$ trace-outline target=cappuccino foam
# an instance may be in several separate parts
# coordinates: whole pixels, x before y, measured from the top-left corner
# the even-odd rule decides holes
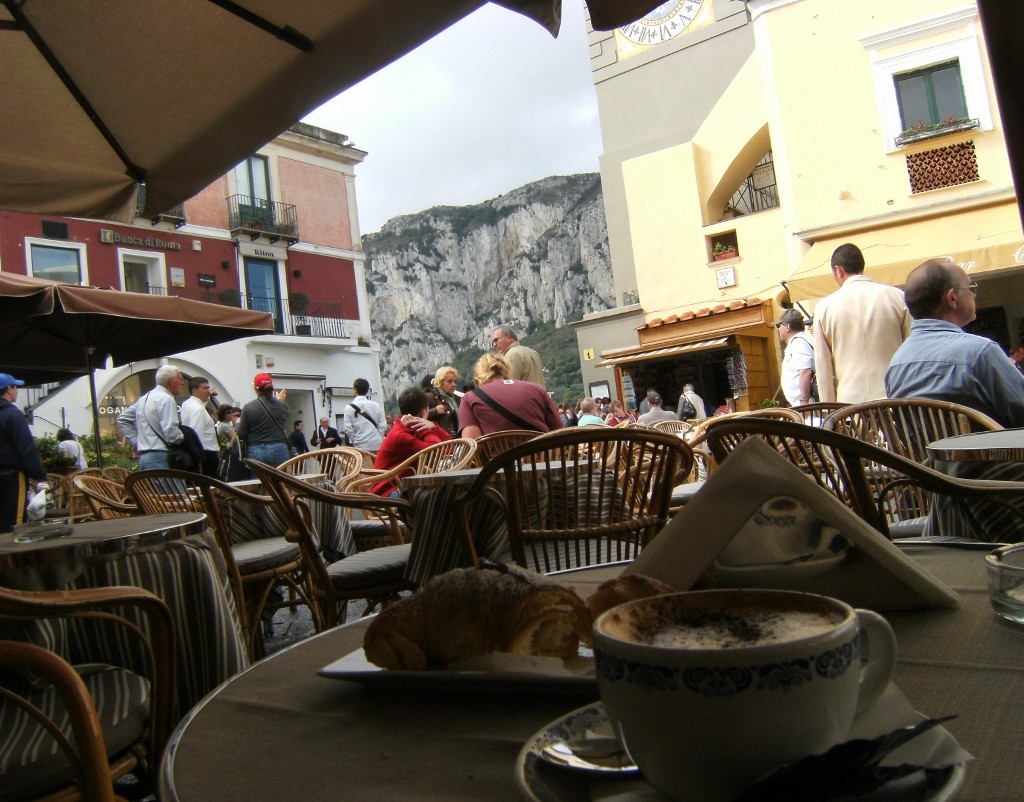
[[[743,607],[720,610],[698,609],[668,609],[656,604],[631,609],[623,614],[615,615],[606,623],[605,630],[611,636],[641,644],[664,648],[709,649],[741,648],[797,641],[829,632],[842,621],[842,616],[824,609],[771,610],[760,607]]]
[[[666,622],[652,634],[648,645],[662,647],[700,649],[716,649],[766,645],[800,640],[830,631],[836,625],[827,614],[804,611],[792,611],[784,613],[772,611],[753,611],[739,615],[724,613],[707,613],[694,616],[688,621],[674,623]]]

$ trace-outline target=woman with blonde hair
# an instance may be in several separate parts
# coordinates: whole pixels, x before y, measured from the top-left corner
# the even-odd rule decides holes
[[[563,422],[555,405],[544,388],[528,381],[516,381],[508,378],[510,370],[509,365],[504,356],[494,353],[485,353],[474,366],[474,379],[477,387],[463,397],[460,409],[463,437],[476,438],[493,432],[522,429],[543,432],[563,428]]]
[[[446,431],[453,437],[458,437],[459,428],[459,399],[455,394],[459,374],[453,366],[443,366],[437,370],[426,391],[428,403],[428,412],[427,419]]]

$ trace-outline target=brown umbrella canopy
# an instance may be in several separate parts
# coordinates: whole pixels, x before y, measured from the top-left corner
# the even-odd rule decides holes
[[[0,366],[4,369],[44,369],[59,372],[86,373],[88,355],[93,366],[103,366],[108,355],[118,365],[274,331],[272,316],[266,313],[177,298],[66,284],[2,272],[0,276]]]
[[[99,432],[97,399],[92,370],[111,357],[115,366],[275,331],[271,314],[165,296],[159,296],[59,283],[0,271],[0,369],[30,381],[57,380],[75,374],[89,376],[95,434]],[[95,438],[100,466],[99,437]]]
[[[146,215],[161,213],[186,200],[317,107],[485,4],[479,0],[0,0],[0,119],[0,209],[131,221],[138,182],[146,182]],[[623,25],[660,4],[652,0],[587,0],[595,28]],[[525,14],[557,33],[562,0],[503,0],[502,5]]]

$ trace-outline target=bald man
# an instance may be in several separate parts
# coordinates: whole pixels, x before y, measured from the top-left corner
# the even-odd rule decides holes
[[[930,259],[909,274],[904,297],[913,319],[910,336],[894,354],[885,378],[887,395],[893,398],[926,398],[953,402],[976,409],[1007,427],[1024,427],[1024,378],[997,342],[962,331],[962,327],[975,319],[977,286],[962,268],[950,261]],[[924,534],[948,535],[987,541],[1012,542],[1024,540],[1024,525],[1015,513],[995,504],[972,499],[935,495]],[[1024,481],[1024,465],[1017,461],[935,462],[933,467],[957,478]],[[1009,492],[1008,498],[1021,506],[1024,500]]]

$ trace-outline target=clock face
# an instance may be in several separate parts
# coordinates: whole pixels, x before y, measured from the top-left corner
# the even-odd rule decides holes
[[[637,21],[618,29],[622,36],[635,44],[649,46],[665,42],[682,33],[695,18],[706,0],[674,0],[662,4]]]

